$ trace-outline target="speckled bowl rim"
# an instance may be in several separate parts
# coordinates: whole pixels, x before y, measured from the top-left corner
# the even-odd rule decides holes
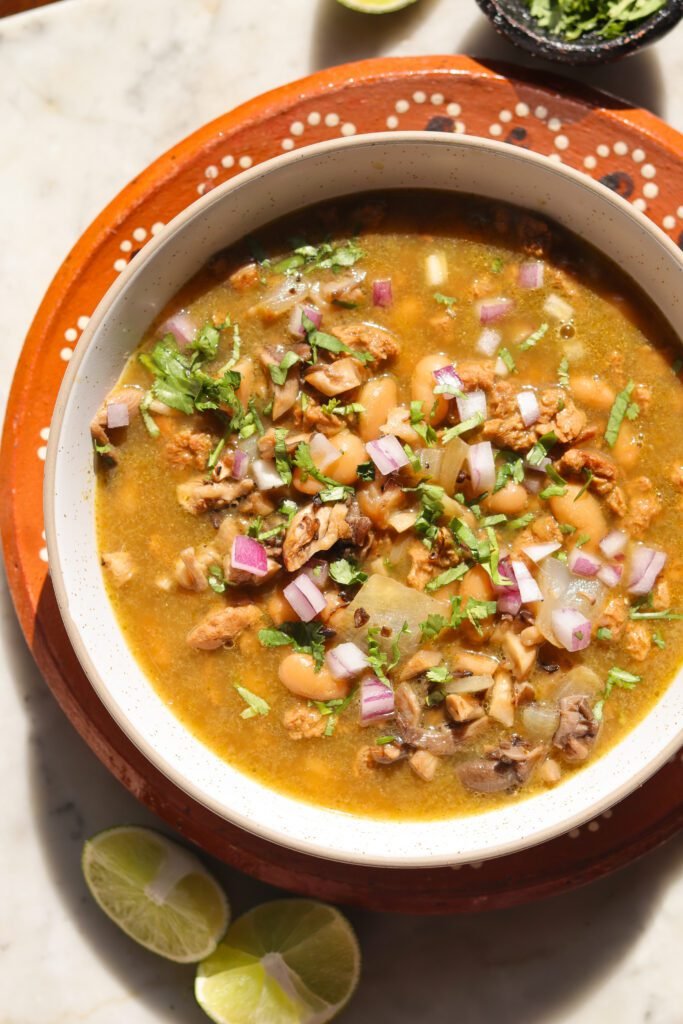
[[[70,398],[77,389],[79,371],[114,302],[130,287],[159,249],[205,211],[264,177],[342,149],[410,145],[474,149],[503,156],[511,165],[537,165],[551,179],[568,179],[635,224],[659,246],[665,259],[683,271],[683,254],[659,228],[617,195],[581,173],[538,154],[491,140],[410,131],[369,134],[323,142],[270,159],[208,193],[176,216],[120,275],[97,306],[76,348],[59,391],[52,422],[45,468],[44,499],[45,526],[50,572],[60,613],[73,648],[92,686],[118,725],[149,761],[183,791],[221,817],[273,843],[320,858],[377,867],[418,868],[453,865],[507,855],[550,840],[590,820],[640,786],[676,752],[683,741],[683,673],[679,673],[652,711],[618,744],[557,789],[482,814],[429,821],[396,821],[368,818],[313,805],[279,793],[226,764],[194,737],[157,697],[160,712],[171,717],[186,739],[227,770],[231,783],[253,791],[251,795],[284,808],[287,825],[275,827],[262,814],[246,813],[213,796],[177,768],[167,752],[156,749],[147,732],[142,731],[113,697],[108,684],[97,669],[81,634],[81,624],[70,612],[69,592],[65,584],[57,520],[56,484],[60,460],[62,427]],[[613,784],[612,763],[636,754],[639,735],[667,702],[673,705],[674,728],[663,728],[649,755]],[[485,840],[465,847],[458,839],[458,824],[484,821]],[[532,807],[535,824],[520,831],[514,819]],[[591,800],[575,799],[591,788],[590,781],[598,772],[602,777]],[[437,833],[449,830],[449,841],[433,848]],[[373,844],[355,841],[356,834],[374,832]],[[297,825],[301,819],[310,819],[314,826],[302,835]],[[108,604],[110,620],[116,634],[122,637],[112,606]],[[152,693],[157,694],[138,665],[138,673]],[[303,205],[316,201],[312,194]]]

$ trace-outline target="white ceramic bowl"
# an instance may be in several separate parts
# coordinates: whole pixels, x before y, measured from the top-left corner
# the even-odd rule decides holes
[[[683,339],[683,255],[662,232],[618,196],[579,173],[521,149],[478,139],[415,132],[371,135],[323,143],[272,160],[211,191],[176,218],[146,246],[107,293],[83,333],[59,393],[50,436],[46,468],[45,517],[50,569],[61,612],[73,646],[94,688],[120,726],[148,759],[179,787],[223,817],[278,844],[325,858],[385,867],[434,866],[495,857],[547,840],[593,817],[643,783],[675,752],[683,739],[683,678],[681,673],[650,713],[625,739],[557,789],[476,816],[430,822],[390,822],[352,816],[300,802],[265,787],[223,762],[183,727],[157,695],[126,646],[104,589],[97,552],[94,519],[94,470],[88,423],[152,319],[211,254],[294,209],[345,194],[382,188],[426,188],[473,193],[502,200],[549,215],[607,254],[644,288]]]

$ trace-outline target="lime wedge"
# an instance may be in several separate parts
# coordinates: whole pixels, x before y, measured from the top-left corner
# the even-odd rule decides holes
[[[146,828],[124,826],[102,831],[85,842],[82,857],[82,870],[90,892],[102,910],[128,935],[149,950],[177,962],[196,962],[214,951],[228,924],[229,909],[224,892],[195,856],[162,835]]]
[[[277,900],[258,906],[237,920],[214,952],[198,966],[194,993],[200,1006],[216,1024],[325,1024],[341,1010],[355,990],[359,975],[360,955],[354,932],[345,917],[333,907],[311,900]]]
[[[418,0],[337,0],[344,6],[357,12],[372,14],[381,14],[394,12],[403,9]]]

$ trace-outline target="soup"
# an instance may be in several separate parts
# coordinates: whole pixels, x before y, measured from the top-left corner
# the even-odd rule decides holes
[[[357,814],[409,820],[475,813],[558,785],[624,735],[661,696],[679,663],[682,550],[677,524],[683,478],[683,444],[671,426],[683,408],[674,336],[643,295],[606,259],[554,224],[514,208],[468,196],[402,192],[337,201],[298,213],[211,260],[147,334],[90,426],[98,459],[97,531],[107,587],[125,638],[163,700],[196,736],[238,769],[294,797]]]

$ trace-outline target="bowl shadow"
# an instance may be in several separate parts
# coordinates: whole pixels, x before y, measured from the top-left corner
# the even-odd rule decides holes
[[[450,1024],[455,1009],[462,1024],[487,1024],[498,1018],[529,1024],[545,1024],[613,975],[659,905],[668,885],[683,862],[683,837],[679,837],[621,872],[577,890],[543,900],[526,907],[439,918],[347,910],[360,939],[365,967],[359,991],[342,1019],[350,1024],[362,1024],[371,1019]],[[82,840],[100,829],[122,823],[136,823],[174,832],[141,806],[102,766],[64,716],[41,679],[12,613],[6,608],[0,639],[8,652],[17,696],[29,716],[31,733],[27,758],[31,797],[29,813],[63,916],[125,989],[159,1015],[198,1024],[206,1020],[192,997],[193,968],[166,962],[137,947],[104,916],[89,897],[79,868]],[[235,916],[259,902],[281,895],[281,891],[251,878],[206,855],[202,857],[227,890]],[[444,951],[448,951],[448,971],[444,971]]]

